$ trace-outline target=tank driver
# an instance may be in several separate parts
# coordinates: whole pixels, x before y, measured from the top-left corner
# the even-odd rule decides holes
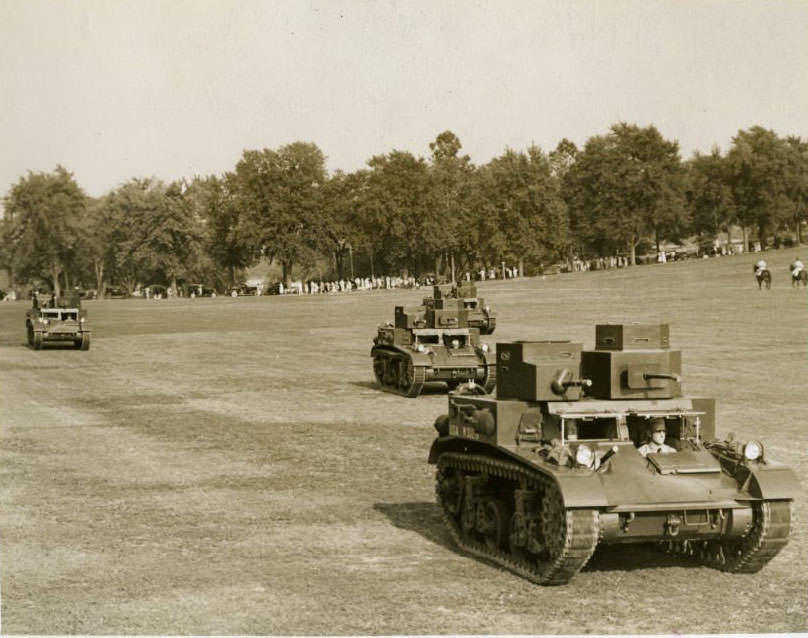
[[[644,457],[649,453],[667,454],[676,452],[675,448],[665,444],[666,432],[665,419],[660,417],[651,419],[647,432],[647,442],[642,445],[638,448],[639,453]]]

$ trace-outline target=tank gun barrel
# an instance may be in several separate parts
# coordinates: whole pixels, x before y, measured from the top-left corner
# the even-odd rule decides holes
[[[592,386],[592,381],[589,379],[569,379],[570,374],[571,374],[569,369],[563,369],[558,375],[551,385],[552,391],[557,394],[564,394],[569,387],[577,387],[588,388]]]

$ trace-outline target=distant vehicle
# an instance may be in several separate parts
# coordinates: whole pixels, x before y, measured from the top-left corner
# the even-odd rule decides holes
[[[200,284],[191,284],[187,286],[187,288],[189,297],[208,297],[215,298],[217,293],[215,289],[211,287]]]
[[[104,290],[104,298],[126,298],[130,297],[130,293],[126,288],[119,286],[106,286]]]
[[[245,284],[239,284],[228,289],[227,293],[232,297],[245,296],[255,296],[259,294],[257,286],[252,286]]]
[[[78,289],[78,294],[79,298],[84,299],[93,299],[91,300],[97,299],[98,295],[98,291],[95,289]]]
[[[480,333],[489,334],[495,329],[495,317],[488,306],[484,306],[476,296],[476,287],[468,281],[456,286],[433,286],[433,296],[424,298],[422,305],[415,307],[395,306],[395,320],[378,327],[371,351],[374,374],[381,390],[412,398],[417,397],[426,382],[444,382],[450,390],[467,381],[478,381],[487,393],[494,389],[496,380],[496,364],[487,344],[480,341]]]
[[[45,344],[50,342],[71,343],[76,349],[89,350],[91,332],[87,319],[87,312],[80,307],[81,302],[79,296],[74,294],[67,298],[37,292],[32,295],[32,308],[27,311],[25,321],[28,344],[35,350],[40,350]]]

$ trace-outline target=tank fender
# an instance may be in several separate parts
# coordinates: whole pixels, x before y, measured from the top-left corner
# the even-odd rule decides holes
[[[566,508],[579,508],[606,507],[608,503],[599,475],[595,472],[586,472],[588,473],[568,476],[555,476]]]
[[[790,468],[783,465],[772,465],[756,467],[741,466],[736,470],[734,477],[738,482],[740,488],[746,491],[754,498],[770,500],[796,500],[802,493],[796,473]]]

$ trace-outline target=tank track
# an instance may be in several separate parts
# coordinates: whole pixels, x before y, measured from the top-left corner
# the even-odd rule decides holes
[[[709,540],[705,541],[686,541],[670,543],[668,549],[670,553],[691,557],[719,570],[732,573],[757,573],[787,544],[790,532],[791,501],[763,501],[753,504],[754,512],[754,521],[745,535],[739,538]]]
[[[380,351],[373,354],[373,368],[376,379],[383,390],[389,392],[410,398],[418,397],[425,383],[426,373],[426,367],[414,365],[411,359],[402,354]]]
[[[438,458],[436,477],[436,496],[449,532],[453,539],[464,551],[497,564],[535,583],[543,585],[565,585],[590,559],[598,543],[599,533],[598,511],[594,509],[564,509],[559,488],[553,479],[513,462],[490,458],[486,456],[449,452]],[[511,512],[513,508],[515,490],[523,490],[525,494],[537,494],[538,498],[532,503],[534,510],[528,513],[536,522],[534,529],[553,530],[552,538],[541,538],[533,548],[540,547],[538,553],[519,547],[512,547],[516,513],[508,519],[508,538],[500,540],[495,534],[491,540],[479,541],[463,520],[466,494],[458,494],[456,503],[451,502],[456,496],[445,486],[452,483],[455,473],[487,482],[493,477],[511,485],[511,492],[491,501],[505,503],[492,510]]]

